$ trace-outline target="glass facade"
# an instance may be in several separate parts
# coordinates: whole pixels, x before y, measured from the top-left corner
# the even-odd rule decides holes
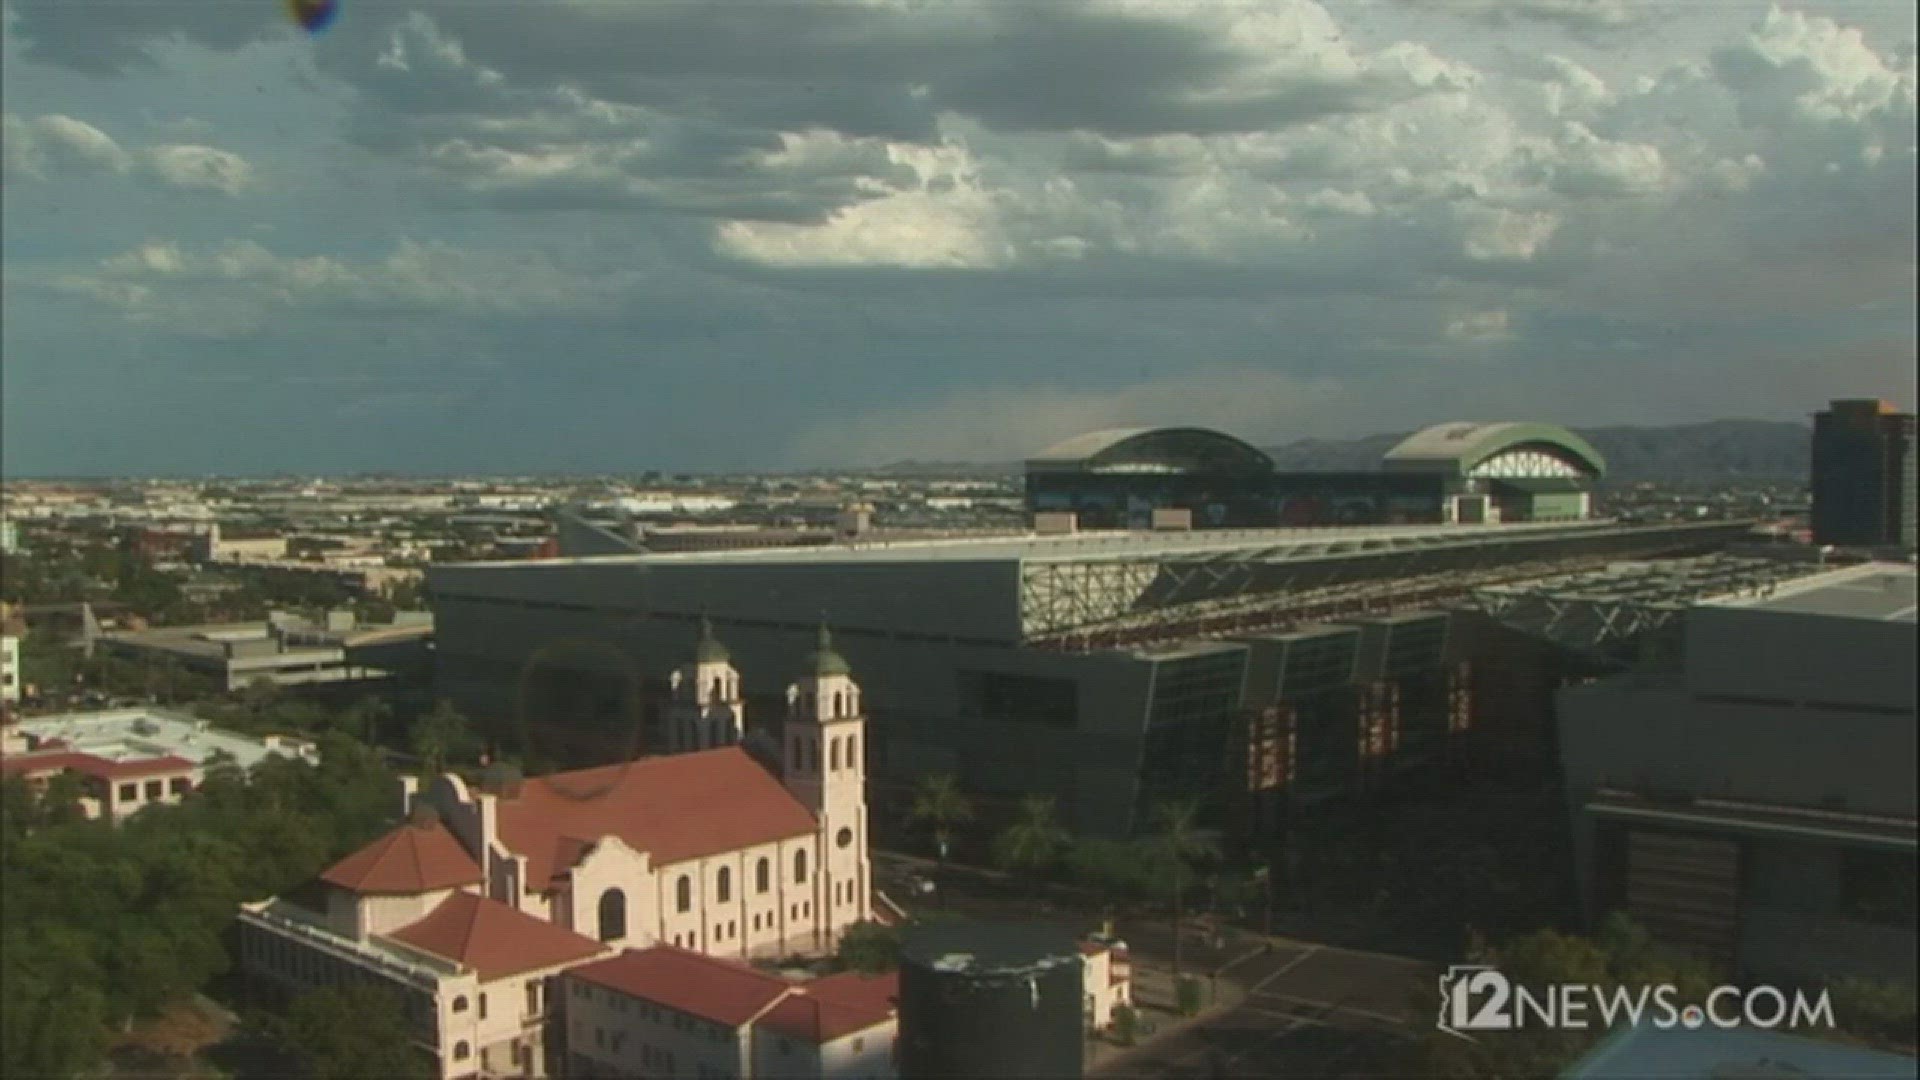
[[[1216,653],[1158,660],[1143,748],[1139,792],[1134,821],[1136,832],[1151,830],[1154,807],[1165,802],[1192,800],[1199,802],[1202,821],[1217,825],[1226,807],[1223,797],[1229,793],[1229,770],[1235,762],[1230,738],[1240,720],[1239,709],[1247,657],[1245,648],[1231,648]]]
[[[1852,546],[1915,546],[1916,465],[1914,451],[1915,417],[1874,401],[1839,401],[1816,416],[1812,450],[1812,527],[1816,543]]]
[[[1168,473],[1040,472],[1027,476],[1028,508],[1034,512],[1074,511],[1086,528],[1148,528],[1154,509],[1189,509],[1194,528],[1254,528],[1304,525],[1436,523],[1442,521],[1448,480],[1439,474],[1377,472],[1189,474]]]

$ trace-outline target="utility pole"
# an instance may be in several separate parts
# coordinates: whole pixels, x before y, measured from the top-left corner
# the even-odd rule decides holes
[[[1272,868],[1269,863],[1256,869],[1255,875],[1264,887],[1263,937],[1266,939],[1267,947],[1271,947],[1273,908],[1273,891]]]

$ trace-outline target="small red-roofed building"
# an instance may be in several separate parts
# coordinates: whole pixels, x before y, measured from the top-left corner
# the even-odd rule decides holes
[[[561,981],[567,1000],[568,1076],[585,1078],[641,1076],[825,1078],[888,1080],[895,1076],[894,1045],[897,1035],[898,975],[869,976],[847,973],[805,982],[788,981],[740,963],[668,946],[654,946],[573,968]]]
[[[31,788],[39,792],[58,774],[71,773],[80,778],[82,795],[78,803],[87,817],[97,819],[103,817],[116,822],[148,806],[177,803],[200,783],[202,772],[200,763],[170,754],[126,760],[116,760],[51,744],[35,751],[0,756],[0,775],[23,778]]]
[[[746,960],[830,954],[848,927],[875,917],[864,785],[864,725],[858,688],[823,628],[819,646],[791,686],[779,753],[756,756],[743,747],[737,672],[708,630],[691,661],[676,677],[677,753],[527,779],[505,766],[490,767],[477,785],[455,775],[402,779],[407,823],[340,860],[299,894],[244,906],[240,919],[244,970],[294,991],[356,979],[379,979],[404,998],[422,1051],[435,1056],[443,1078],[485,1075],[545,1076],[559,1068],[558,1046],[542,1029],[551,1014],[523,1010],[504,1028],[476,1016],[485,1000],[501,1014],[496,981],[518,981],[533,1003],[536,983],[592,956],[624,950],[725,959],[751,979],[763,979]],[[805,1034],[825,1062],[853,1053],[846,1022],[874,1005],[852,981],[826,981],[823,997],[786,1008],[763,1029],[791,1042]],[[486,944],[497,937],[522,950],[542,941],[553,948],[506,975]]]
[[[1114,1009],[1132,1005],[1130,957],[1125,943],[1093,935],[1079,943],[1084,965],[1084,1006],[1086,1023],[1092,1030],[1105,1031],[1112,1022]]]

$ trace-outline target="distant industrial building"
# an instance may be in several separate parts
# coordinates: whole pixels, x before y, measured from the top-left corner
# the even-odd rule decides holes
[[[24,613],[18,612],[10,605],[0,604],[0,708],[16,705],[22,698],[22,677],[20,648],[26,632]]]
[[[1267,454],[1230,435],[1199,428],[1122,429],[1088,433],[1058,444],[1026,462],[1027,506],[1034,514],[1073,514],[1080,528],[1190,527],[1195,528],[1259,528],[1279,526],[1517,522],[1579,520],[1590,516],[1591,487],[1606,472],[1603,457],[1575,433],[1551,424],[1455,422],[1433,426],[1407,438],[1386,454],[1378,471],[1278,473]],[[1165,511],[1183,511],[1184,517],[1165,516]]]
[[[672,693],[668,680],[706,616],[741,664],[748,720],[781,714],[780,684],[754,682],[812,639],[824,615],[840,648],[866,675],[877,821],[891,823],[911,781],[932,772],[952,772],[983,803],[1034,793],[1054,796],[1067,823],[1086,834],[1126,834],[1144,826],[1156,801],[1195,795],[1214,800],[1253,773],[1301,798],[1349,789],[1433,757],[1459,728],[1489,723],[1489,707],[1545,715],[1552,675],[1521,685],[1497,670],[1516,650],[1458,627],[1447,611],[1479,589],[1628,560],[1710,552],[1747,532],[1744,522],[1641,525],[1581,520],[1500,524],[1032,535],[433,566],[427,582],[436,620],[438,689],[471,716],[500,725],[624,727],[665,750]],[[1261,749],[1248,760],[1247,715],[1262,716]]]
[[[1915,576],[1912,566],[1877,563],[1839,569],[1695,605],[1685,612],[1679,657],[1651,661],[1615,678],[1560,693],[1561,748],[1585,905],[1590,917],[1623,910],[1658,934],[1712,960],[1755,975],[1823,978],[1851,974],[1914,982],[1916,941]]]
[[[319,751],[306,740],[276,735],[255,738],[215,728],[210,722],[186,714],[152,709],[124,709],[95,713],[63,714],[10,723],[0,729],[0,774],[20,778],[41,789],[57,774],[70,773],[82,778],[81,808],[88,817],[117,821],[151,805],[177,803],[204,780],[206,771],[220,758],[247,770],[274,756],[317,764]]]
[[[1881,400],[1837,400],[1815,417],[1812,451],[1812,530],[1815,543],[1839,546],[1916,548],[1916,500],[1915,416]]]
[[[147,664],[171,663],[214,679],[224,690],[240,689],[261,678],[285,686],[390,678],[423,672],[431,665],[432,616],[426,612],[400,612],[391,624],[362,625],[351,611],[329,612],[320,623],[278,612],[264,622],[174,627],[87,635],[90,646],[100,654]]]

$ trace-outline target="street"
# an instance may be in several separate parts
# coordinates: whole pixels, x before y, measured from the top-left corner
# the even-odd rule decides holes
[[[1207,993],[1235,1002],[1183,1029],[1166,1033],[1131,1050],[1102,1054],[1106,1060],[1087,1074],[1105,1079],[1293,1076],[1375,1078],[1403,1071],[1407,1047],[1431,1029],[1437,1007],[1437,969],[1421,960],[1276,938],[1269,945],[1257,934],[1229,929],[1216,936],[1189,929],[1180,944],[1182,971],[1201,979]],[[1094,916],[1058,902],[1014,896],[1005,875],[951,866],[940,882],[943,896],[924,907],[979,919],[1049,922],[1086,929],[1095,925]],[[1114,928],[1135,957],[1136,999],[1144,1005],[1168,1007],[1172,1004],[1173,931],[1166,918],[1120,918]]]
[[[1434,972],[1428,965],[1400,958],[1283,941],[1267,952],[1256,944],[1235,956],[1200,943],[1184,950],[1187,971],[1230,982],[1246,991],[1244,1000],[1195,1025],[1123,1056],[1088,1074],[1102,1078],[1244,1076],[1378,1077],[1413,1038],[1423,1035],[1432,1020]],[[1144,925],[1122,928],[1136,955],[1162,959],[1170,954],[1170,934]]]

